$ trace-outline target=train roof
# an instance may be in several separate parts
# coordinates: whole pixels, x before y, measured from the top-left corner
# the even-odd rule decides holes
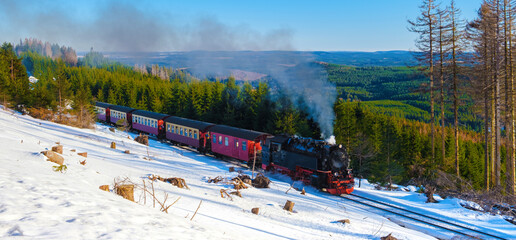
[[[289,138],[290,140],[290,137],[285,135],[277,135],[273,137],[268,139],[268,141],[279,143],[285,143]]]
[[[136,109],[128,107],[117,105],[112,105],[111,104],[110,109],[113,110],[126,113],[130,112],[134,110],[136,110]]]
[[[202,131],[205,131],[210,127],[214,126],[216,124],[194,120],[179,117],[175,116],[171,116],[167,118],[166,117],[165,122],[179,125],[192,128],[198,129]]]
[[[219,133],[244,139],[251,140],[255,140],[259,138],[264,137],[271,136],[270,134],[266,133],[260,132],[244,129],[222,125],[216,125],[211,128],[210,129],[211,132]]]
[[[98,100],[95,104],[95,106],[101,107],[104,108],[109,108],[114,105],[102,102],[98,102]]]
[[[143,110],[136,110],[131,114],[136,115],[142,116],[150,118],[159,120],[164,118],[170,115],[159,113]]]

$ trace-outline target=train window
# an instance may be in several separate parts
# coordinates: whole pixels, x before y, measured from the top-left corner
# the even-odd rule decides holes
[[[180,128],[180,135],[183,135],[183,128]]]
[[[213,143],[216,143],[216,136],[217,135],[213,134]]]
[[[191,139],[192,135],[192,130],[189,130],[188,137],[190,137]]]
[[[228,146],[229,144],[228,137],[225,137],[225,146]]]
[[[245,151],[246,151],[247,145],[246,147],[247,143],[246,141],[242,141],[242,150]]]
[[[222,136],[219,136],[219,144],[222,144]]]
[[[171,126],[170,124],[171,128],[170,132],[172,133],[176,132],[175,131],[174,132],[175,128],[172,124]]]
[[[178,134],[179,132],[178,126],[175,126],[175,133]]]
[[[239,141],[237,140],[235,140],[235,148],[239,148]]]
[[[194,131],[194,139],[197,139],[197,131]]]

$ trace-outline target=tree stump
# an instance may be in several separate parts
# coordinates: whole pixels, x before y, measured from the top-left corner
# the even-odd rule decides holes
[[[83,153],[78,153],[78,155],[85,157],[87,157],[87,152],[81,152]]]
[[[134,140],[139,143],[145,145],[149,146],[147,145],[149,145],[148,136],[149,135],[145,135],[139,134],[141,135],[137,136]]]
[[[251,212],[254,214],[258,215],[259,211],[259,208],[252,208]]]
[[[116,149],[116,143],[115,142],[111,142],[111,146],[109,146],[113,149]]]
[[[63,146],[61,145],[56,145],[58,146],[53,146],[52,149],[52,151],[56,152],[60,154],[63,154]]]
[[[438,201],[434,199],[433,194],[435,193],[436,189],[434,186],[428,186],[426,187],[425,188],[425,194],[427,198],[427,203],[434,203],[438,202]]]
[[[60,165],[63,165],[64,161],[64,158],[56,153],[57,152],[51,151],[44,151],[42,152],[48,159],[48,161],[50,161]]]
[[[108,129],[112,132],[115,132],[115,128],[110,128]]]
[[[124,153],[126,154],[130,154],[130,150],[125,150]]]
[[[288,200],[287,201],[283,209],[287,211],[292,212],[293,210],[293,208],[295,203]]]
[[[306,190],[305,192],[304,186],[301,192],[302,195],[306,195]]]
[[[262,174],[260,172],[252,182],[252,185],[256,188],[268,188],[269,186],[270,181],[269,178],[266,177]]]
[[[108,191],[109,193],[109,185],[102,185],[98,188],[104,191]]]
[[[130,184],[126,185],[121,185],[116,187],[116,193],[124,198],[134,202],[134,185]]]

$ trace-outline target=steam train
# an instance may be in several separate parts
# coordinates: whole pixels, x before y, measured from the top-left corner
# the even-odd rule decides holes
[[[349,168],[350,160],[346,150],[340,145],[329,144],[324,141],[283,135],[274,136],[270,134],[223,125],[220,125],[127,107],[100,102],[96,102],[95,109],[98,119],[109,124],[115,124],[120,121],[126,123],[131,130],[155,136],[161,140],[165,140],[177,145],[183,145],[191,147],[204,154],[212,154],[219,158],[230,158],[245,162],[250,166],[258,166],[265,170],[281,172],[305,183],[333,194],[348,194],[353,191],[354,181],[352,174]]]

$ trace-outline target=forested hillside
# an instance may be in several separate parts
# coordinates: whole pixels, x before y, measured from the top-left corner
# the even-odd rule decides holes
[[[323,64],[328,72],[328,79],[336,85],[340,98],[351,100],[359,100],[370,106],[377,112],[402,117],[409,119],[427,122],[431,121],[430,114],[429,93],[423,87],[428,81],[428,77],[418,69],[413,67],[356,67],[333,64]],[[461,95],[461,104],[459,107],[459,118],[463,128],[470,129],[477,131],[481,131],[482,120],[478,118],[473,107],[474,103],[472,98],[466,94]],[[453,119],[453,114],[450,100],[445,103],[445,119]],[[441,110],[437,108],[434,110],[436,114]],[[444,123],[449,127],[450,122]]]

